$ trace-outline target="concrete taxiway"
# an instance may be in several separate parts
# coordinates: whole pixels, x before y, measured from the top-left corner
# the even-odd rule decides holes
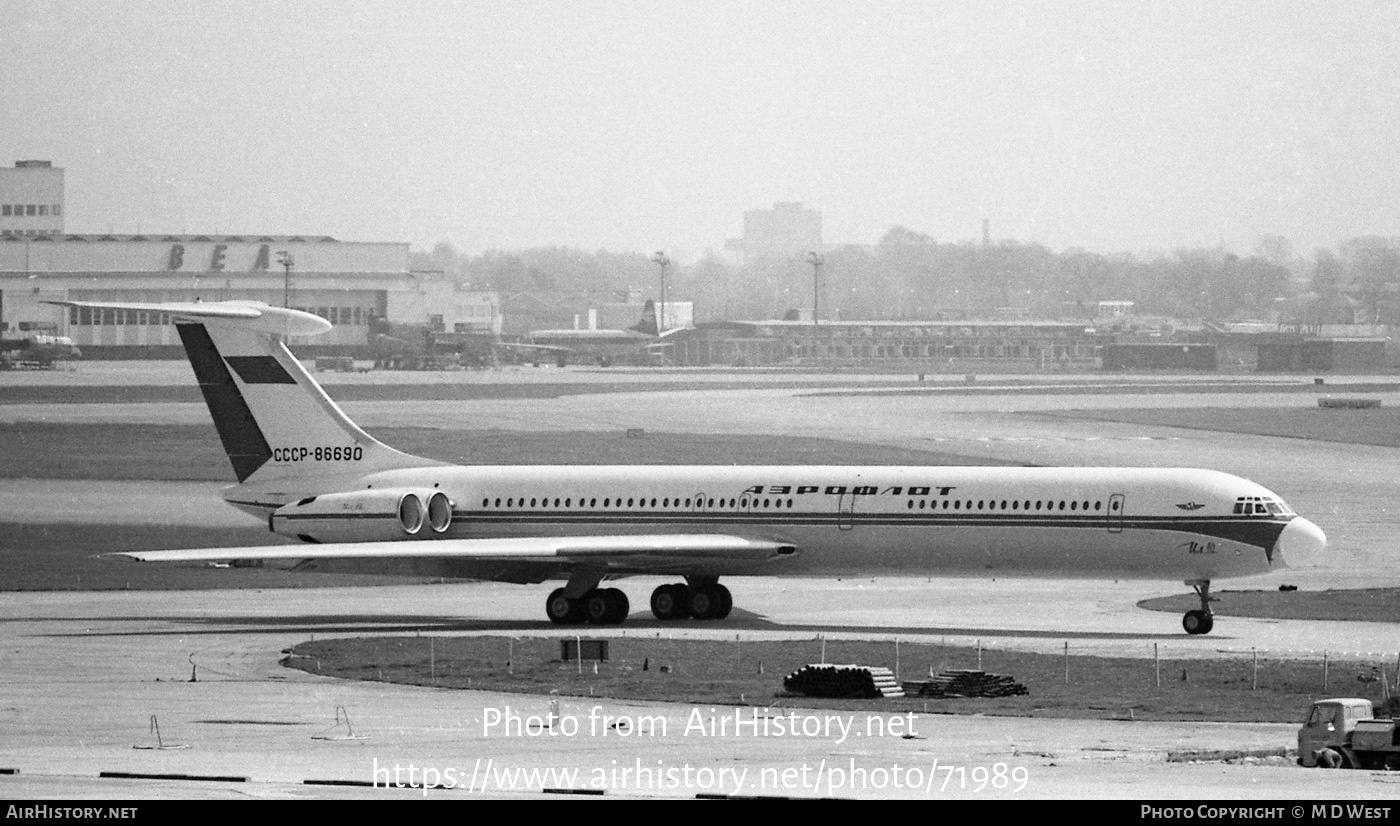
[[[1295,727],[1273,724],[1164,723],[915,715],[895,736],[870,725],[878,713],[815,711],[792,706],[765,711],[439,689],[331,679],[279,666],[282,649],[315,636],[394,633],[548,632],[525,588],[485,584],[250,592],[6,594],[3,603],[4,646],[0,658],[0,767],[20,774],[0,777],[0,795],[72,798],[365,796],[374,790],[349,786],[309,786],[306,781],[392,784],[392,768],[414,766],[460,788],[427,794],[534,796],[547,787],[603,788],[609,795],[686,797],[708,793],[833,797],[1012,798],[1016,797],[1247,798],[1388,798],[1400,791],[1400,775],[1371,772],[1306,772],[1277,759],[1249,765],[1167,762],[1168,751],[1263,751],[1290,746]],[[878,591],[897,619],[917,612],[930,633],[970,631],[1002,645],[1014,634],[1062,642],[1052,623],[1007,622],[1004,585],[883,583]],[[810,646],[814,627],[840,627],[849,617],[818,610],[812,599],[814,583],[753,580],[736,583],[746,602],[769,619],[742,623],[744,636],[790,637]],[[1161,630],[1175,619],[1121,607],[1111,599],[1092,613],[1124,646],[1161,638],[1188,643]],[[800,736],[731,727],[726,735],[695,721],[790,714],[808,728]],[[551,701],[576,726],[571,734],[489,721],[549,715]],[[823,584],[820,603],[860,606],[874,595],[857,583]],[[872,625],[866,608],[863,628],[846,625],[842,634],[910,638],[919,629]],[[1221,623],[1241,643],[1282,624],[1232,619]],[[246,779],[173,781],[101,779],[113,773]],[[615,632],[644,639],[661,632],[639,614],[635,626]],[[651,721],[628,735],[611,726],[619,718]],[[939,614],[959,616],[960,624],[938,622]],[[966,608],[985,607],[969,624]],[[1035,594],[1013,597],[1045,605]]]
[[[372,789],[304,784],[307,780],[393,783],[392,766],[435,770],[438,783],[473,786],[426,794],[532,796],[549,787],[601,788],[614,797],[692,797],[697,794],[764,794],[796,797],[1059,798],[1391,798],[1400,790],[1400,774],[1304,771],[1279,760],[1254,764],[1168,763],[1171,750],[1269,750],[1292,745],[1293,725],[1047,720],[919,714],[904,723],[917,736],[883,734],[868,721],[890,715],[781,708],[769,711],[448,690],[324,678],[278,665],[283,648],[315,636],[386,633],[456,634],[503,628],[548,633],[523,588],[469,583],[434,587],[340,588],[312,591],[55,594],[7,594],[3,602],[4,645],[0,660],[0,768],[21,771],[0,779],[3,797],[362,797]],[[1054,636],[1052,624],[1009,622],[996,584],[933,588],[910,584],[878,591],[899,618],[917,612],[931,633],[964,631]],[[909,638],[917,629],[870,626],[871,612],[833,617],[813,606],[811,583],[752,580],[739,585],[748,605],[786,621],[749,623],[745,636],[802,638],[811,645],[812,628],[865,620],[836,633]],[[1125,644],[1169,636],[1160,630],[1176,618],[1119,608],[1111,600],[1092,616]],[[726,736],[694,723],[737,714],[744,718],[790,713],[811,727],[800,736],[735,728]],[[549,715],[551,701],[578,728],[558,734],[488,722]],[[856,582],[823,585],[822,602],[858,607],[873,595]],[[101,773],[241,778],[246,780],[102,780]],[[649,719],[653,734],[621,734],[601,717]],[[1271,623],[1231,619],[1227,629],[1244,642]],[[985,606],[972,627],[938,622],[940,613],[962,619],[975,602]],[[637,626],[615,632],[645,638],[660,632],[639,615]],[[153,716],[165,745],[185,748],[154,749]],[[336,725],[337,709],[351,721]]]

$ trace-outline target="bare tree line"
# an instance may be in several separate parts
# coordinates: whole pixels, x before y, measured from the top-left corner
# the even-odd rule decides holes
[[[1300,257],[1286,237],[1261,236],[1250,254],[1242,256],[1217,248],[1184,248],[1158,255],[1105,254],[1076,249],[1056,253],[1040,245],[1006,241],[988,244],[944,243],[903,227],[893,227],[874,246],[837,246],[822,250],[821,317],[849,319],[946,319],[988,317],[1011,310],[1035,318],[1091,318],[1100,301],[1133,301],[1137,313],[1200,320],[1258,319],[1318,323],[1357,321],[1400,324],[1400,237],[1360,236]],[[441,270],[470,287],[510,294],[525,292],[561,292],[606,297],[634,289],[653,297],[658,291],[658,271],[649,254],[549,247],[467,254],[442,241],[429,253],[413,253],[413,268]],[[672,300],[695,302],[696,321],[772,319],[793,308],[812,307],[814,271],[804,252],[782,258],[736,263],[713,253],[669,269],[667,289]]]

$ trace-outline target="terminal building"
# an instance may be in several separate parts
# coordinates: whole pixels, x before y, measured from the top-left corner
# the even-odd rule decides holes
[[[52,333],[69,336],[89,358],[174,356],[180,341],[169,317],[156,313],[81,310],[54,306],[46,301],[167,302],[247,300],[302,309],[319,315],[336,325],[333,331],[305,342],[315,352],[354,352],[368,346],[374,319],[452,332],[500,333],[500,303],[495,294],[462,290],[442,273],[411,270],[409,243],[350,242],[317,235],[70,234],[64,229],[63,171],[46,161],[22,161],[0,174],[0,331]]]
[[[1052,321],[845,321],[773,320],[768,321],[703,323],[672,337],[672,361],[683,366],[723,365],[730,366],[805,365],[945,370],[951,367],[1001,370],[1092,369],[1098,361],[1103,338],[1084,323]]]

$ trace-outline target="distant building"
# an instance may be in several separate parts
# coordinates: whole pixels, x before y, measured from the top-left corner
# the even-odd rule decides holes
[[[803,209],[801,202],[776,202],[771,209],[746,211],[744,217],[744,236],[739,239],[731,239],[726,242],[726,250],[742,252],[744,263],[753,264],[767,260],[780,260],[822,249],[822,219],[820,211]]]
[[[685,366],[728,365],[756,366],[786,364],[799,365],[882,367],[931,371],[968,368],[1044,369],[1096,367],[1101,338],[1082,323],[1050,321],[824,321],[815,326],[809,321],[771,320],[754,322],[720,322],[703,324],[673,337],[672,363]]]
[[[453,321],[451,331],[459,333],[481,333],[499,337],[502,333],[504,320],[501,297],[498,293],[483,291],[458,291],[453,294]]]
[[[327,236],[271,234],[203,235],[154,233],[138,234],[74,234],[64,228],[63,170],[46,161],[19,161],[14,168],[0,169],[0,331],[39,330],[70,336],[89,358],[176,356],[181,342],[170,317],[159,313],[67,309],[45,303],[54,300],[134,303],[243,300],[302,309],[332,321],[336,329],[300,344],[312,350],[352,349],[367,346],[371,318],[447,331],[500,331],[500,299],[460,288],[439,272],[411,271],[408,244],[345,242]],[[282,263],[284,253],[291,258],[290,272]]]
[[[1132,315],[1135,305],[1135,301],[1123,300],[1107,300],[1096,302],[1095,319],[1113,319]]]
[[[1257,369],[1261,372],[1294,372],[1373,373],[1387,371],[1389,367],[1386,351],[1388,339],[1382,337],[1316,338],[1297,335],[1277,335],[1258,343]]]
[[[1086,303],[1082,301],[1067,301],[1062,304],[1062,314],[1073,317],[1088,317],[1100,322],[1105,322],[1134,316],[1135,302],[1128,300],[1105,300]]]
[[[600,303],[596,305],[596,327],[602,329],[627,329],[638,324],[642,320],[645,304],[641,291],[629,291],[625,297],[627,301]],[[690,301],[680,301],[668,300],[664,306],[664,319],[661,301],[653,299],[653,303],[656,323],[659,329],[674,329],[694,326],[694,303]]]
[[[1130,342],[1105,344],[1102,349],[1102,368],[1109,371],[1140,371],[1187,370],[1214,372],[1218,367],[1217,345],[1210,343],[1150,343]]]
[[[53,235],[21,236],[0,234],[0,324],[17,330],[21,324],[70,336],[91,358],[140,356],[133,348],[179,345],[179,338],[170,318],[154,313],[67,310],[43,302],[57,300],[131,303],[246,300],[306,310],[333,322],[335,330],[305,342],[316,347],[366,345],[369,320],[378,317],[396,323],[423,324],[450,331],[459,320],[456,287],[439,273],[419,273],[408,270],[408,243],[344,243],[323,236]],[[277,260],[280,253],[289,252],[295,261],[289,276]]]
[[[0,168],[0,232],[23,236],[50,235],[61,234],[64,230],[64,169],[54,167],[48,160],[22,160],[16,162],[14,168]]]

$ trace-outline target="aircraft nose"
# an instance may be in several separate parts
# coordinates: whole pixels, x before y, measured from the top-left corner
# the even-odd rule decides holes
[[[1315,567],[1321,563],[1321,556],[1326,547],[1327,542],[1325,534],[1317,525],[1302,517],[1295,517],[1287,523],[1274,546],[1272,560],[1274,564],[1289,567]]]

